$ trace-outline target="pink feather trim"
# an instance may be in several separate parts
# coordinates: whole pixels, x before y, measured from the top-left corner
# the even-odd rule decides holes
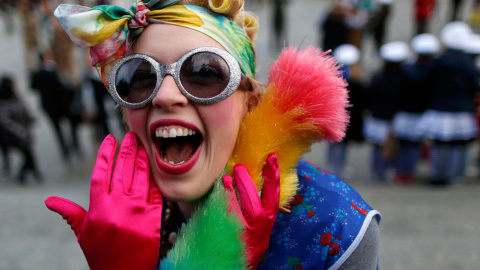
[[[308,121],[312,121],[314,125],[323,131],[324,139],[330,142],[340,141],[344,136],[349,119],[349,115],[346,109],[349,105],[347,89],[346,88],[347,84],[343,77],[338,65],[334,58],[317,48],[310,46],[303,50],[299,51],[294,47],[285,48],[278,59],[270,69],[269,82],[275,84],[278,92],[275,95],[283,112],[291,110],[295,108],[304,107],[306,112],[301,120]]]

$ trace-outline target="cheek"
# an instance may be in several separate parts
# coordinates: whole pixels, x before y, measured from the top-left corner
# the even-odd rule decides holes
[[[129,124],[130,131],[134,132],[140,140],[144,146],[147,145],[147,140],[148,134],[146,134],[146,124],[147,114],[140,109],[141,110],[134,110],[128,109],[126,114],[127,120],[128,126]]]
[[[208,117],[208,122],[209,120],[210,125],[218,127],[224,127],[231,123],[233,119],[231,118],[236,118],[236,103],[231,100],[226,100],[225,103],[217,104],[213,105],[212,107]],[[217,113],[220,112],[222,113]]]
[[[235,98],[228,98],[220,103],[209,105],[204,108],[209,111],[205,111],[204,118],[205,123],[213,134],[221,134],[225,136],[232,136],[236,137],[237,132],[246,110],[246,106],[243,102],[243,99],[237,97]]]

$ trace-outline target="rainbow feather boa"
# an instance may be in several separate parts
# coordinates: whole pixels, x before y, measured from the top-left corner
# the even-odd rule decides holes
[[[302,155],[310,150],[311,145],[324,139],[331,142],[339,141],[343,138],[349,117],[346,108],[348,104],[348,97],[345,81],[334,58],[314,47],[309,47],[299,52],[296,48],[286,48],[270,69],[269,83],[259,105],[247,115],[242,124],[234,151],[228,164],[229,169],[236,164],[244,164],[260,192],[263,183],[262,170],[266,157],[271,153],[277,153],[280,171],[280,207],[286,211],[285,207],[296,193],[298,181],[295,168]]]
[[[340,141],[344,135],[349,116],[346,110],[348,99],[346,84],[335,60],[317,48],[309,47],[301,51],[294,48],[286,48],[270,69],[269,84],[258,106],[247,115],[241,126],[234,151],[227,165],[228,174],[236,163],[245,165],[260,192],[263,184],[262,170],[266,157],[271,153],[277,153],[280,171],[280,207],[288,212],[287,205],[296,193],[298,182],[295,168],[302,155],[308,151],[311,145],[324,139],[331,142]],[[247,264],[244,244],[241,239],[243,226],[237,217],[228,212],[228,198],[222,191],[220,176],[213,191],[201,205],[187,225],[182,228],[175,247],[161,264],[161,269],[185,269],[189,268],[202,269],[245,269]]]

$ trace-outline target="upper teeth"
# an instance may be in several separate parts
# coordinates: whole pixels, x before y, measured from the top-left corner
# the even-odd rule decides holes
[[[172,138],[186,136],[192,135],[196,134],[196,131],[191,129],[185,128],[170,128],[172,129],[164,128],[157,128],[155,132],[156,137],[165,138]]]

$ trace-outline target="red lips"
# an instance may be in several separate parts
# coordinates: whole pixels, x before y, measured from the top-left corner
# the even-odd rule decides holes
[[[175,175],[180,175],[186,173],[191,170],[198,160],[200,156],[202,145],[203,147],[203,141],[197,148],[191,157],[187,159],[184,163],[180,164],[172,164],[165,160],[161,157],[159,152],[159,148],[155,146],[155,160],[157,165],[160,170],[168,174]],[[155,138],[155,132],[157,128],[164,126],[171,126],[173,125],[180,126],[197,131],[198,135],[200,133],[197,127],[191,124],[181,120],[173,119],[163,119],[152,123],[150,127],[150,131],[152,138]]]

